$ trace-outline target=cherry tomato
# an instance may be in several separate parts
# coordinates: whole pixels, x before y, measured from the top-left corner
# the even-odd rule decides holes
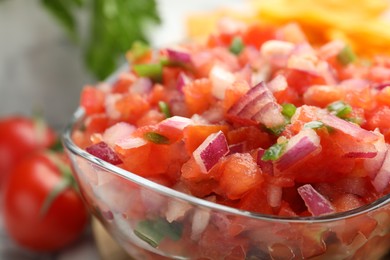
[[[35,119],[19,116],[12,116],[6,118],[0,119],[0,187],[3,181],[3,180],[15,164],[24,156],[36,150],[53,145],[56,139],[56,133],[50,128],[47,125],[43,120],[38,119],[34,120]]]
[[[88,222],[88,214],[81,198],[76,190],[69,185],[62,184],[72,184],[71,171],[68,163],[63,161],[59,154],[46,151],[39,151],[23,158],[13,170],[5,186],[4,203],[4,217],[5,227],[9,235],[20,245],[31,250],[38,251],[55,251],[68,245],[75,241],[83,232]],[[55,197],[55,191],[59,191]]]

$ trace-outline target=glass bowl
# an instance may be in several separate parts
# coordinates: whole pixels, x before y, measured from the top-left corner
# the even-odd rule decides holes
[[[151,181],[101,160],[75,145],[71,138],[72,132],[81,127],[84,114],[82,109],[78,108],[70,125],[64,132],[63,143],[71,161],[75,176],[86,204],[95,217],[99,220],[118,243],[135,259],[341,259],[379,259],[387,253],[390,247],[390,194],[368,205],[346,212],[319,217],[284,218],[268,215],[257,214],[214,203],[212,199],[208,200],[196,198]]]

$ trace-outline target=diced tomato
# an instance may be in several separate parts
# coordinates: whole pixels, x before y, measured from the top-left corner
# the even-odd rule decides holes
[[[295,69],[285,69],[280,71],[280,73],[285,76],[288,83],[288,86],[292,88],[297,91],[298,95],[303,95],[307,90],[310,86],[317,85],[322,85],[326,84],[325,80],[321,77],[317,75],[312,74],[308,72]]]
[[[189,125],[183,129],[183,139],[185,143],[186,148],[189,153],[191,153],[198,148],[209,135],[213,133],[217,133],[219,131],[223,131],[225,135],[228,131],[228,126],[226,125]]]
[[[386,87],[379,91],[379,92],[376,96],[376,100],[379,104],[377,105],[381,105],[390,106],[390,84],[389,82],[389,86]]]
[[[133,93],[133,94],[124,95],[124,96],[115,103],[115,106],[116,110],[120,112],[121,118],[123,120],[130,123],[134,124],[140,116],[141,116],[149,110],[150,106],[149,104],[141,95]]]
[[[248,152],[243,154],[233,154],[228,157],[226,162],[224,165],[224,169],[220,179],[218,188],[217,193],[223,195],[232,200],[241,198],[247,192],[256,187],[259,188],[258,186],[264,181],[264,179],[256,163]]]
[[[353,107],[363,108],[363,109],[367,110],[371,110],[374,106],[375,98],[370,88],[368,86],[362,89],[354,89],[352,92],[350,88],[346,90],[345,102],[349,104]]]
[[[384,134],[386,142],[390,143],[390,107],[386,106],[381,106],[383,107],[378,107],[378,108],[371,112],[367,119],[367,128],[373,130],[377,128]]]
[[[87,134],[98,133],[103,133],[110,125],[110,121],[106,114],[96,114],[89,116],[85,123],[85,127],[86,127],[85,131]]]
[[[112,92],[115,93],[127,93],[134,82],[136,80],[136,76],[133,74],[127,72],[125,73],[120,74],[116,82],[113,84],[112,88]]]
[[[209,108],[214,101],[211,90],[212,86],[210,79],[202,78],[204,79],[198,79],[184,86],[183,90],[184,92],[185,101],[191,114],[200,114]]]
[[[174,67],[164,66],[163,69],[162,81],[164,86],[167,88],[176,88],[178,76],[183,69],[179,67]]]
[[[97,113],[103,113],[105,110],[105,106],[104,104],[105,100],[105,96],[104,92],[97,88],[95,88],[91,86],[87,86],[82,90],[81,95],[80,104],[84,109],[87,115],[91,115]]]
[[[343,100],[344,100],[344,98],[345,94],[343,89],[335,86],[323,85],[315,85],[307,89],[303,96],[303,101],[304,99],[305,104],[324,108],[331,103],[336,101]]]
[[[253,149],[261,147],[265,149],[272,145],[274,137],[267,133],[254,126],[246,126],[237,128],[228,132],[227,139],[229,144],[234,144],[243,143],[245,151],[249,151]]]
[[[243,34],[243,41],[245,45],[251,45],[257,48],[260,48],[264,42],[276,38],[276,29],[274,26],[265,24],[256,23],[249,26]]]
[[[227,88],[225,92],[225,97],[223,101],[223,105],[225,113],[230,109],[232,105],[236,103],[250,88],[249,84],[246,81],[242,80],[241,81],[237,81]]]
[[[160,122],[165,119],[165,115],[162,113],[156,110],[149,110],[138,119],[135,124],[139,127],[150,125],[154,125]]]
[[[266,214],[273,214],[273,210],[271,206],[267,202],[265,190],[260,188],[254,188],[243,196],[238,206],[240,209],[259,213]]]

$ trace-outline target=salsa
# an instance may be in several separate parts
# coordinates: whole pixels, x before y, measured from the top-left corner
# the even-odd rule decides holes
[[[132,65],[112,82],[85,87],[81,94],[81,105],[85,111],[84,129],[73,134],[74,141],[93,155],[134,173],[172,188],[180,187],[180,191],[202,198],[214,197],[216,203],[259,213],[283,216],[318,216],[350,210],[372,202],[390,192],[390,155],[388,151],[390,139],[390,58],[378,55],[370,59],[360,58],[346,43],[337,40],[320,45],[311,45],[297,23],[277,27],[255,23],[248,25],[231,21],[222,21],[218,32],[210,35],[206,43],[184,43],[154,51],[141,44],[136,45],[127,56]]]

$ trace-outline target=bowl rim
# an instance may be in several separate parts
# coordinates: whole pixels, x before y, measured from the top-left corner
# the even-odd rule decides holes
[[[66,150],[72,152],[74,155],[79,156],[88,161],[127,180],[166,196],[183,201],[190,204],[207,208],[211,210],[217,210],[226,213],[258,220],[269,221],[283,223],[322,223],[343,220],[365,214],[375,210],[390,203],[390,193],[370,203],[348,211],[319,216],[293,217],[286,217],[274,215],[258,213],[239,209],[227,206],[210,201],[187,194],[149,180],[141,176],[111,164],[90,154],[75,144],[71,137],[74,129],[76,125],[81,123],[85,115],[83,108],[78,107],[67,126],[65,128],[61,136],[62,143]],[[104,82],[112,84],[119,74],[130,67],[127,65],[122,66]]]

